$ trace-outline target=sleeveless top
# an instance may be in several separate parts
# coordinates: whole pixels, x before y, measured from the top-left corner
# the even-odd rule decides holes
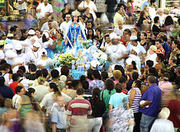
[[[128,96],[130,100],[130,94],[131,90],[135,89],[134,90],[136,91],[135,96],[133,102],[131,106],[131,108],[133,111],[133,113],[135,113],[139,112],[139,104],[142,94],[141,96],[141,92],[139,88],[130,88],[132,89],[128,92]]]

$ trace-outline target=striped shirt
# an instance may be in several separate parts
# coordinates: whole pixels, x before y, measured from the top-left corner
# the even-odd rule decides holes
[[[93,112],[92,111],[91,105],[89,101],[82,98],[77,98],[73,100],[69,103],[67,113],[68,115],[81,116],[89,115]]]
[[[133,102],[131,106],[131,108],[135,114],[136,113],[139,112],[139,104],[142,94],[141,96],[141,92],[139,88],[131,88],[129,92],[128,93],[129,100],[130,98],[131,90],[135,89],[134,90],[136,91],[135,96]]]

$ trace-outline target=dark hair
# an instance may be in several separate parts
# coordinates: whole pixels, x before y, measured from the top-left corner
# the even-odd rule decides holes
[[[59,76],[59,71],[55,69],[54,68],[51,72],[51,77],[54,78],[58,78]]]
[[[140,18],[143,18],[145,14],[144,10],[143,12],[142,10],[140,13]]]
[[[102,71],[101,74],[101,79],[104,81],[109,78],[108,75],[109,74],[105,71]]]
[[[173,20],[171,16],[167,16],[165,19],[165,21],[164,25],[166,26],[173,25],[174,24]]]
[[[154,19],[154,23],[157,23],[159,19],[159,17],[157,15]]]
[[[119,83],[126,83],[127,79],[123,76],[119,79]]]
[[[148,80],[151,84],[156,83],[156,77],[151,75],[149,76],[148,76],[147,80],[148,78]]]
[[[76,91],[77,95],[83,95],[84,93],[84,89],[82,88],[78,88]]]
[[[18,73],[19,77],[23,77],[23,73],[24,74],[22,70],[20,68],[17,72],[17,75]]]
[[[28,88],[28,91],[25,93],[30,97],[32,97],[32,95],[30,94],[35,93],[35,89],[33,88]]]
[[[59,92],[58,88],[56,84],[57,83],[52,83],[54,82],[50,83],[49,82],[49,86],[52,90],[53,89],[54,92]]]
[[[45,69],[40,70],[42,71],[42,76],[45,78],[47,78],[48,74],[48,70],[44,68]]]
[[[37,68],[35,64],[29,64],[28,67],[31,72],[36,72]]]
[[[42,71],[41,70],[37,70],[36,73],[36,78],[42,77]]]
[[[16,73],[12,75],[12,78],[13,82],[18,81],[19,77],[19,74]]]
[[[87,74],[87,76],[89,80],[93,80],[92,76],[93,74],[93,70],[92,69],[88,69]]]
[[[20,70],[24,71],[22,72],[25,73],[26,71],[26,70],[24,66],[20,66],[19,69]]]
[[[153,67],[154,63],[152,60],[147,60],[146,62],[146,66],[147,64],[149,68]]]
[[[95,79],[101,80],[101,76],[98,70],[93,70],[93,75]]]
[[[21,86],[17,86],[15,89],[15,93],[18,94],[21,90],[22,89],[24,88]]]
[[[79,80],[72,80],[71,87],[73,87],[75,90],[77,86],[78,86],[80,82]]]
[[[89,82],[85,80],[83,81],[82,82],[82,88],[86,89],[85,90],[89,89]]]
[[[83,74],[80,78],[80,80],[81,82],[86,81],[86,76],[84,75]]]
[[[109,95],[111,92],[114,88],[114,83],[112,79],[107,79],[105,82],[105,88],[109,91]]]
[[[25,29],[21,29],[21,33],[23,36],[24,32],[25,34],[27,30]]]
[[[69,76],[67,75],[69,75],[69,67],[67,65],[63,65],[61,69],[61,75]]]
[[[116,9],[116,12],[119,11],[122,6],[124,7],[124,10],[126,10],[126,6],[122,3],[118,4],[118,5]]]
[[[43,43],[48,41],[48,37],[47,39],[45,34],[43,34],[42,39],[42,41]]]
[[[72,16],[72,23],[74,20],[74,16]],[[78,16],[77,22],[79,22],[79,18]]]
[[[92,97],[96,102],[100,100],[100,92],[101,92],[99,88],[94,88],[93,90]]]
[[[132,78],[133,80],[137,80],[139,76],[138,72],[133,72],[132,74]]]
[[[158,77],[158,71],[153,67],[152,66],[149,70],[149,74],[154,76],[157,77]]]
[[[131,36],[131,30],[130,29],[126,29],[122,32],[126,32],[130,35],[128,36]]]
[[[158,52],[157,56],[159,60],[160,58],[160,62],[163,62],[164,60],[164,56],[161,52],[160,55]]]
[[[135,82],[137,88],[138,87],[140,90],[141,88],[141,82],[142,81],[138,80],[133,81]]]
[[[87,39],[90,39],[89,31],[92,30],[92,40],[94,37],[94,32],[92,28],[88,28],[87,31]]]
[[[2,76],[0,76],[0,86],[4,86],[5,80],[6,79]]]
[[[117,83],[115,87],[117,93],[121,93],[122,91],[122,85],[119,83]]]
[[[136,63],[135,61],[130,62],[132,63],[133,69],[133,70],[137,70]]]
[[[124,68],[120,65],[115,65],[114,70],[120,70],[122,74],[122,76],[125,76],[125,72]]]

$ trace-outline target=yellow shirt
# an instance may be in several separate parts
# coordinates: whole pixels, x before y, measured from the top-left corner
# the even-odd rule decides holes
[[[116,13],[113,20],[114,20],[114,27],[117,28],[118,28],[118,21],[120,20],[124,21],[124,19],[121,14],[120,15],[117,11]]]

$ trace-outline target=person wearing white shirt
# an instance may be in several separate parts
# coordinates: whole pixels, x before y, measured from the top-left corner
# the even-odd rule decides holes
[[[26,0],[17,0],[18,4],[18,7],[19,13],[24,15],[25,14],[26,14],[27,9],[27,5]]]
[[[12,101],[12,106],[16,109],[18,109],[20,107],[21,99],[21,95],[22,97],[25,93],[25,91],[24,87],[20,86],[17,86],[15,89],[16,94],[13,96]]]
[[[82,1],[78,7],[79,10],[86,10],[84,9],[88,8],[90,9],[90,13],[94,16],[93,17],[95,21],[97,17],[96,16],[95,12],[97,12],[97,10],[96,6],[94,2],[90,0],[84,0],[86,1]]]
[[[138,42],[137,37],[138,36],[131,36],[130,38],[131,42],[129,43],[127,49],[128,47],[128,52],[129,52],[134,48],[132,47],[136,47],[138,50],[137,51],[138,53],[136,54],[140,55],[144,55],[146,52],[145,48]]]
[[[43,2],[39,4],[37,8],[36,7],[37,14],[36,14],[38,19],[40,19],[46,17],[47,14],[53,13],[53,9],[51,4],[48,3],[48,0],[43,0]]]
[[[159,17],[160,21],[160,25],[161,27],[164,23],[166,16],[164,13],[163,9],[159,8],[157,11],[157,16]]]
[[[111,45],[112,45],[109,34],[107,35],[105,35],[104,39],[105,37],[105,42],[101,44],[101,45],[100,49],[104,52],[105,52],[107,48]]]
[[[0,40],[0,60],[4,59],[5,58],[4,51],[3,52],[4,48],[5,42],[4,40]]]
[[[153,61],[153,65],[154,63],[153,68],[157,63],[156,59],[157,57],[156,50],[157,52],[157,47],[153,45],[152,44],[147,52],[147,55],[145,59],[145,62],[149,60]]]
[[[110,57],[108,57],[111,62],[112,65],[120,65],[124,67],[124,60],[127,56],[128,58],[128,53],[127,49],[124,45],[120,44],[118,39],[120,38],[114,33],[115,34],[111,35],[111,37],[112,45],[110,46],[106,49],[106,54]]]
[[[61,23],[60,28],[60,29],[63,33],[64,37],[65,37],[68,25],[68,23],[71,19],[71,15],[70,14],[66,14],[65,21]]]
[[[118,23],[118,27],[114,29],[114,33],[115,33],[119,36],[121,37],[123,34],[124,29],[123,26],[123,20],[119,20]]]

